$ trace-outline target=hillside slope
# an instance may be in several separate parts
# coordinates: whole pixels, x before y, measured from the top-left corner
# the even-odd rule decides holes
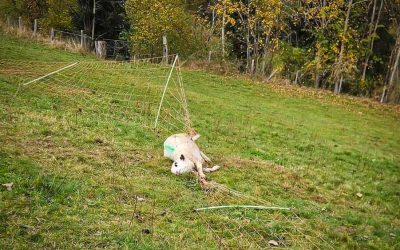
[[[169,171],[170,162],[162,158],[162,138],[149,132],[136,123],[115,121],[90,123],[77,120],[62,121],[64,111],[49,107],[47,102],[54,99],[50,92],[27,88],[22,94],[15,95],[18,87],[0,63],[0,184],[13,183],[13,190],[0,189],[0,248],[109,248],[172,249],[263,248],[268,246],[268,240],[276,240],[280,247],[300,249],[320,248],[391,249],[400,247],[400,153],[400,115],[393,109],[358,100],[308,90],[267,85],[236,78],[227,78],[201,71],[183,70],[183,78],[193,125],[202,136],[199,142],[204,151],[222,167],[218,172],[208,175],[212,180],[271,205],[293,208],[294,214],[272,211],[261,215],[247,210],[195,213],[191,209],[206,204],[247,204],[249,200],[202,192],[193,176],[173,176]],[[96,60],[90,57],[75,54],[0,33],[0,61],[63,61]],[[66,92],[56,98],[62,103],[76,97],[74,93]],[[101,79],[101,72],[94,71],[90,73]],[[115,76],[115,83],[122,80]]]

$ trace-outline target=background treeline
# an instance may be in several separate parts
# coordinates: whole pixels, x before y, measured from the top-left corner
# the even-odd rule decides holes
[[[275,77],[288,79],[291,83],[332,90],[336,93],[342,92],[360,96],[372,97],[382,102],[400,102],[400,0],[285,0],[185,0],[128,0],[124,1],[96,0],[0,0],[0,14],[15,17],[22,16],[28,23],[37,17],[43,27],[51,27],[73,31],[83,29],[96,39],[110,38],[126,39],[131,41],[131,54],[156,56],[162,54],[162,36],[167,35],[170,53],[178,53],[189,59],[224,64],[234,64],[236,69],[241,72],[268,79]]]

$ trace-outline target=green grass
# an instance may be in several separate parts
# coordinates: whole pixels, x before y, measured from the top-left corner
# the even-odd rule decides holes
[[[170,162],[162,158],[162,144],[165,134],[158,136],[142,126],[138,119],[124,119],[133,114],[123,109],[131,106],[110,107],[105,98],[94,98],[90,107],[83,107],[83,114],[78,116],[76,110],[83,102],[78,102],[80,93],[70,92],[67,85],[55,84],[52,89],[34,87],[25,89],[15,97],[18,86],[13,77],[2,71],[0,67],[0,184],[14,182],[13,190],[0,189],[0,249],[60,248],[202,249],[235,248],[267,248],[269,240],[277,240],[282,248],[307,249],[400,249],[400,116],[397,107],[383,106],[361,99],[335,96],[328,93],[293,87],[263,84],[236,77],[224,77],[201,71],[183,70],[183,77],[193,125],[202,136],[199,142],[202,149],[222,167],[218,172],[208,175],[211,179],[250,196],[264,200],[267,204],[294,208],[294,212],[274,212],[227,210],[199,214],[192,212],[192,208],[209,204],[251,203],[251,199],[242,199],[223,192],[204,193],[193,176],[173,176],[169,171]],[[0,60],[24,60],[61,61],[94,60],[92,56],[83,56],[0,33]],[[93,88],[112,91],[119,88],[117,84],[131,81],[132,77],[121,74],[106,76],[101,72],[92,71],[89,76],[93,81]],[[109,79],[113,84],[102,84],[102,79]],[[136,202],[137,196],[146,198],[144,202]],[[31,65],[18,66],[28,71]],[[144,85],[145,81],[137,81],[137,87]]]

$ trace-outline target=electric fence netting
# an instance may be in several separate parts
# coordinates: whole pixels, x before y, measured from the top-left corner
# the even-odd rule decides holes
[[[19,86],[17,96],[25,94],[26,90],[35,94],[32,98],[33,104],[41,107],[39,114],[44,117],[62,113],[62,118],[58,114],[58,119],[71,122],[82,121],[87,125],[104,122],[113,123],[121,121],[132,122],[143,127],[151,129],[162,135],[185,131],[190,125],[186,100],[184,92],[180,72],[177,66],[178,56],[170,56],[167,61],[164,57],[140,59],[122,62],[112,61],[43,62],[37,61],[10,61],[4,60],[0,62],[0,73],[6,75],[9,81],[18,82]]]
[[[19,110],[18,125],[24,127],[27,133],[36,133],[31,128],[33,123],[41,128],[41,134],[63,133],[74,136],[89,133],[105,133],[97,129],[106,127],[109,131],[126,128],[142,132],[145,136],[155,140],[154,147],[162,147],[162,141],[169,135],[190,130],[192,126],[178,56],[174,55],[167,57],[135,59],[134,61],[63,61],[59,62],[0,60],[0,80],[19,85],[15,98],[29,106],[34,108],[34,113],[25,114],[24,110]],[[316,232],[309,231],[306,220],[298,215],[295,210],[276,206],[276,204],[241,193],[221,184],[214,183],[212,190],[196,195],[196,204],[187,204],[182,194],[169,193],[156,179],[145,178],[155,173],[145,168],[135,168],[135,173],[141,187],[146,187],[159,194],[154,197],[150,193],[135,194],[133,203],[122,204],[122,214],[128,218],[137,220],[152,231],[153,238],[163,243],[161,247],[175,249],[192,248],[194,238],[201,250],[201,243],[221,249],[244,249],[289,248],[301,249],[310,248],[324,248],[331,246]],[[128,189],[132,183],[122,176],[114,176],[112,181]],[[136,238],[145,245],[148,239],[144,238],[142,229],[137,230]],[[171,186],[170,173],[166,173],[161,179]],[[142,196],[147,196],[145,201],[136,199]],[[175,190],[179,190],[179,185],[174,182],[177,186]],[[174,225],[171,220],[177,221]]]

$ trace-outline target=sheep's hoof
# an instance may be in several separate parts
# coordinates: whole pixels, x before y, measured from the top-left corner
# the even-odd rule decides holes
[[[203,190],[208,193],[214,191],[216,188],[215,183],[214,181],[208,182],[205,180],[200,180],[200,184]]]

